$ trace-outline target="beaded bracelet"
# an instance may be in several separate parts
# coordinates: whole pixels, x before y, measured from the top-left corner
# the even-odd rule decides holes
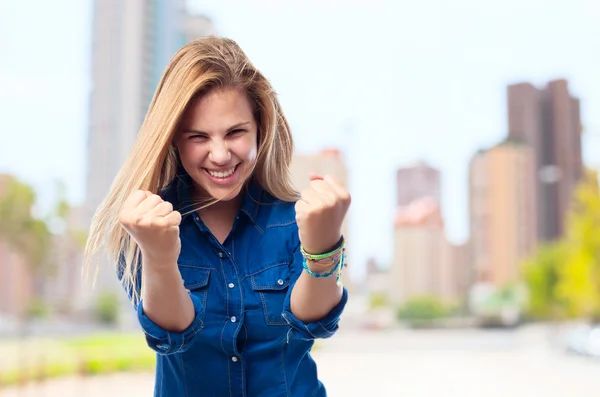
[[[299,247],[304,258],[310,261],[316,262],[321,261],[325,259],[329,259],[335,256],[343,251],[345,247],[345,240],[343,235],[337,245],[336,243],[337,248],[329,252],[321,254],[310,254],[305,251],[303,246]]]
[[[324,278],[329,277],[336,273],[337,273],[336,280],[338,283],[341,278],[342,273],[344,265],[344,261],[345,255],[344,250],[342,250],[339,261],[335,265],[331,270],[325,273],[317,273],[312,271],[308,266],[308,262],[306,257],[303,258],[303,267],[306,272],[311,276],[317,278]]]
[[[329,267],[335,264],[340,260],[343,250],[331,257],[322,259],[320,260],[315,260],[305,259],[312,264],[324,267]]]

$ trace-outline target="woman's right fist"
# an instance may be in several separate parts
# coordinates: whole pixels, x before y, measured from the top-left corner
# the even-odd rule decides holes
[[[121,224],[139,246],[143,257],[167,265],[177,261],[180,252],[181,244],[179,236],[179,227],[181,220],[181,215],[178,211],[174,211],[171,203],[163,200],[159,196],[147,191],[137,190],[126,200],[119,218]]]

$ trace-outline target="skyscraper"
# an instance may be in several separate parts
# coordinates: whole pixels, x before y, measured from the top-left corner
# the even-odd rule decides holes
[[[422,161],[410,166],[401,168],[397,172],[397,206],[408,206],[412,201],[426,197],[431,197],[439,203],[441,202],[441,197],[440,193],[441,189],[440,176],[440,171],[429,166]]]
[[[86,215],[88,224],[96,209],[108,191],[112,182],[131,150],[159,80],[170,59],[183,44],[202,35],[212,34],[212,25],[204,18],[186,14],[184,0],[95,0],[94,5],[92,56],[92,73],[93,85],[90,101],[90,117],[87,147],[88,155],[86,202]],[[114,274],[108,274],[106,281],[115,279]],[[98,280],[101,285],[104,277],[100,274]]]
[[[519,279],[519,263],[534,251],[537,239],[536,237],[535,186],[532,173],[522,171],[530,169],[534,158],[532,148],[526,144],[508,140],[488,150],[482,150],[473,157],[470,164],[469,187],[470,204],[469,208],[471,236],[471,255],[475,281],[491,283],[499,288],[509,283]]]
[[[508,115],[509,137],[524,141],[533,148],[533,163],[527,172],[533,175],[536,187],[537,234],[540,241],[550,241],[561,237],[564,231],[564,224],[573,191],[582,174],[580,103],[578,99],[570,95],[567,80],[557,80],[549,82],[544,89],[538,89],[527,82],[508,86]]]
[[[94,13],[92,55],[92,72],[93,86],[90,103],[90,117],[88,141],[88,158],[86,204],[89,219],[108,191],[111,183],[130,151],[164,69],[172,56],[185,42],[203,35],[212,34],[212,24],[205,17],[185,14],[184,0],[134,0],[128,1],[104,0],[94,2]]]
[[[395,304],[401,304],[413,298],[424,296],[432,296],[441,299],[442,285],[442,267],[447,245],[444,230],[444,223],[438,201],[430,197],[426,197],[412,201],[410,205],[398,208],[394,225],[394,259],[390,271],[390,284],[389,297],[391,302]]]

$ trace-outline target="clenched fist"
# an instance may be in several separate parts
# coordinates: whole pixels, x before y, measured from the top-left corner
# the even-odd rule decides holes
[[[144,258],[149,258],[154,262],[169,265],[177,261],[180,252],[181,244],[179,236],[179,227],[181,220],[181,215],[178,211],[174,211],[171,203],[163,200],[159,196],[146,191],[138,190],[131,195],[125,203],[119,218],[120,223],[137,243]]]
[[[313,254],[322,254],[337,243],[341,236],[341,227],[351,201],[350,195],[344,186],[334,177],[327,175],[323,177],[312,175],[309,187],[301,193],[301,199],[296,202],[295,208],[300,242],[307,252]]]

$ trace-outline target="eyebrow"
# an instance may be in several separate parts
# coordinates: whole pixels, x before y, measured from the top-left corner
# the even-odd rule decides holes
[[[246,121],[244,122],[240,122],[235,124],[227,129],[227,133],[244,126],[251,124],[251,122],[250,121]],[[181,133],[191,133],[204,134],[208,135],[209,134],[203,131],[191,128],[184,128]]]

